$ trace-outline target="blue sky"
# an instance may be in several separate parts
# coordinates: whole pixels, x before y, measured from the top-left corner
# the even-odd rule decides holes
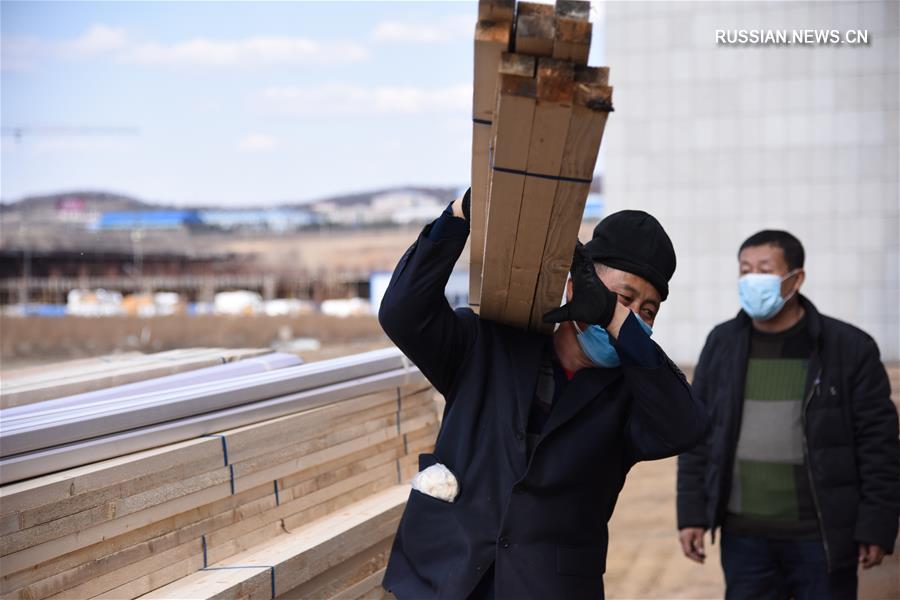
[[[472,37],[477,11],[476,2],[12,2],[2,1],[2,160],[0,197],[7,202],[27,195],[81,189],[106,190],[179,205],[268,205],[397,185],[464,185],[470,165]],[[137,131],[129,135],[78,135],[40,131],[42,127],[127,127]],[[600,39],[596,33],[590,64],[598,64]],[[18,141],[8,130],[25,128]]]

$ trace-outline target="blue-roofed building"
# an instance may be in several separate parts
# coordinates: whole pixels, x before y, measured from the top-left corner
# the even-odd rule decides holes
[[[282,233],[323,224],[324,220],[322,216],[305,209],[275,208],[268,209],[213,209],[200,211],[199,216],[203,223],[209,226],[227,230],[247,229],[252,230],[264,230]]]
[[[94,226],[95,229],[102,230],[164,229],[176,229],[202,225],[198,210],[150,210],[148,211],[119,211],[102,213]]]

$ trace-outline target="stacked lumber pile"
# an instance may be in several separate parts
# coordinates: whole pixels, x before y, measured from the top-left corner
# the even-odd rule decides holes
[[[408,362],[397,349],[391,348],[305,365],[284,367],[271,371],[250,372],[242,376],[206,379],[175,389],[165,386],[157,391],[133,393],[129,385],[118,389],[127,393],[102,396],[89,402],[70,397],[0,411],[0,483],[7,483],[130,453],[296,412],[394,385],[409,376]]]
[[[533,331],[548,332],[552,328],[542,322],[542,315],[560,304],[607,117],[611,109],[612,88],[608,86],[608,67],[587,67],[592,28],[589,18],[590,3],[577,0],[557,0],[556,6],[509,0],[481,0],[475,35],[475,59],[471,219],[470,303],[483,317]]]
[[[149,593],[158,598],[190,598],[357,597],[380,592],[381,575],[409,488],[405,484],[418,470],[417,454],[431,450],[439,425],[439,398],[416,368],[407,363],[403,368],[321,385],[332,395],[313,404],[293,404],[290,412],[267,418],[234,427],[25,480],[0,487],[0,593],[5,598],[36,600],[47,598],[135,598]],[[294,390],[281,388],[282,399],[309,396],[302,382],[294,381]],[[369,359],[385,368],[387,355],[401,356],[395,348]]]
[[[83,393],[101,389],[251,358],[273,352],[267,349],[190,348],[174,350],[150,354],[131,352],[70,361],[57,365],[50,372],[45,366],[24,368],[4,375],[0,389],[0,408],[8,408],[59,397]]]

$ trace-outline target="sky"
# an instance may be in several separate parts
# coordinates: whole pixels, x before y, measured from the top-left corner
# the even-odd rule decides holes
[[[107,191],[175,205],[264,206],[403,185],[462,186],[468,181],[470,166],[473,31],[477,15],[477,2],[374,1],[116,2],[16,2],[0,2],[2,37],[0,108],[3,132],[0,160],[0,198],[6,203],[30,195],[77,190]],[[589,65],[601,64],[600,11],[594,11],[595,33]]]

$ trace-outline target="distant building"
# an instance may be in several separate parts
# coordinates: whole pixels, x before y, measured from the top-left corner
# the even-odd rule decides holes
[[[325,221],[322,216],[311,211],[299,209],[255,209],[251,210],[231,209],[203,210],[199,212],[199,218],[204,225],[226,230],[250,230],[280,232],[288,232],[320,225]]]
[[[457,270],[452,272],[444,291],[449,304],[453,308],[468,307],[469,276],[467,270]],[[378,314],[381,302],[392,277],[392,272],[381,271],[372,273],[369,282],[369,303],[373,314]]]
[[[381,193],[372,196],[370,201],[350,202],[325,201],[316,203],[312,207],[323,219],[326,224],[337,226],[352,227],[379,225],[405,225],[428,222],[439,215],[445,204],[442,198],[424,191],[408,190],[400,190]]]
[[[102,230],[167,229],[179,229],[202,224],[198,210],[151,210],[149,211],[128,211],[106,212],[102,213],[94,225],[94,229]]]
[[[583,215],[583,221],[596,220],[601,220],[604,216],[604,204],[603,197],[600,193],[591,192],[588,196]]]

